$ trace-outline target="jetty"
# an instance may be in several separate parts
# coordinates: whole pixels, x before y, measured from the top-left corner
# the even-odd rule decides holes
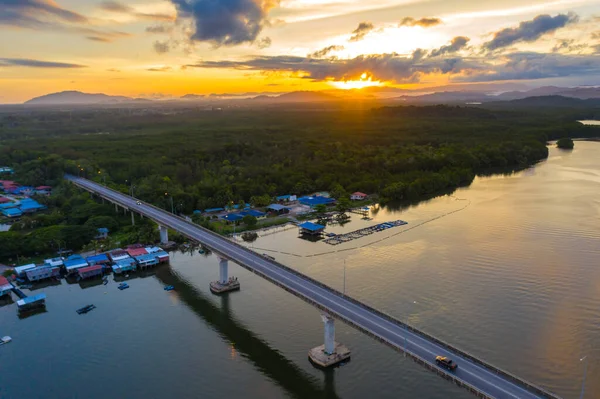
[[[400,220],[395,221],[382,223],[369,227],[361,229],[348,233],[336,235],[323,241],[331,245],[338,245],[347,242],[382,231],[392,228],[402,226],[408,224],[407,222]]]

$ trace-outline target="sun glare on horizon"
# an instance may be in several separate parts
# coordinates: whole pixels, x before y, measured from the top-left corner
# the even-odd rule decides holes
[[[330,82],[330,84],[339,89],[351,90],[352,89],[360,89],[375,86],[380,86],[384,83],[380,81],[374,81],[371,76],[369,76],[366,72],[361,75],[359,80],[335,81]]]

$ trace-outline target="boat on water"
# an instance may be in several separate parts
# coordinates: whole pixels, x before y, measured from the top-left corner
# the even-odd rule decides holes
[[[8,343],[12,341],[12,338],[9,336],[5,336],[1,338],[0,339],[0,345],[3,345]]]
[[[334,237],[337,235],[334,233],[326,233],[326,236],[329,237]]]
[[[104,276],[102,280],[103,280],[103,285],[107,285],[108,283],[108,277],[106,276]]]
[[[171,285],[168,285],[164,287],[164,290],[167,291],[172,291],[176,288],[175,287]]]
[[[91,304],[77,310],[76,312],[79,314],[83,314],[87,313],[92,310],[96,308],[96,306],[92,304]]]
[[[129,285],[126,283],[120,283],[118,287],[119,290],[123,290],[129,288]]]

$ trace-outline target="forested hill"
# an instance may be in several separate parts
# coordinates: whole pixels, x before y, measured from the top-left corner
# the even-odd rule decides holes
[[[224,110],[220,112],[201,111],[192,108],[170,115],[118,109],[84,109],[67,113],[38,111],[25,114],[0,114],[0,165],[15,165],[22,184],[56,183],[64,171],[79,173],[127,192],[132,181],[136,196],[164,207],[172,194],[176,209],[187,212],[241,200],[261,202],[275,195],[312,193],[317,190],[331,190],[335,194],[357,191],[380,194],[387,199],[416,199],[471,182],[475,174],[494,168],[516,168],[526,166],[547,156],[546,140],[561,137],[599,136],[598,130],[578,124],[566,113],[541,114],[534,110],[489,110],[476,108],[434,106],[388,108],[357,111],[305,111],[292,108],[273,110]]]

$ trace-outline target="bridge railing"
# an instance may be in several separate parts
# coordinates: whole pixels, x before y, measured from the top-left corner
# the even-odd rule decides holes
[[[294,269],[280,263],[272,259],[251,250],[233,240],[229,240],[221,235],[176,215],[168,213],[168,215],[175,218],[216,238],[223,240],[245,251],[261,258],[265,261],[311,283],[331,292],[342,298],[375,314],[384,319],[440,345],[448,350],[457,354],[501,376],[506,379],[525,387],[531,391],[545,398],[554,399],[562,399],[562,398],[534,384],[520,378],[508,372],[483,361],[471,354],[447,343],[429,334],[415,328],[401,321],[386,313],[374,308],[335,289]],[[159,211],[167,213],[166,211],[153,205],[144,202],[144,204],[153,208]],[[105,187],[103,187],[121,195],[128,196],[115,190]],[[421,362],[424,359],[416,359]],[[197,238],[190,237],[192,240]]]

